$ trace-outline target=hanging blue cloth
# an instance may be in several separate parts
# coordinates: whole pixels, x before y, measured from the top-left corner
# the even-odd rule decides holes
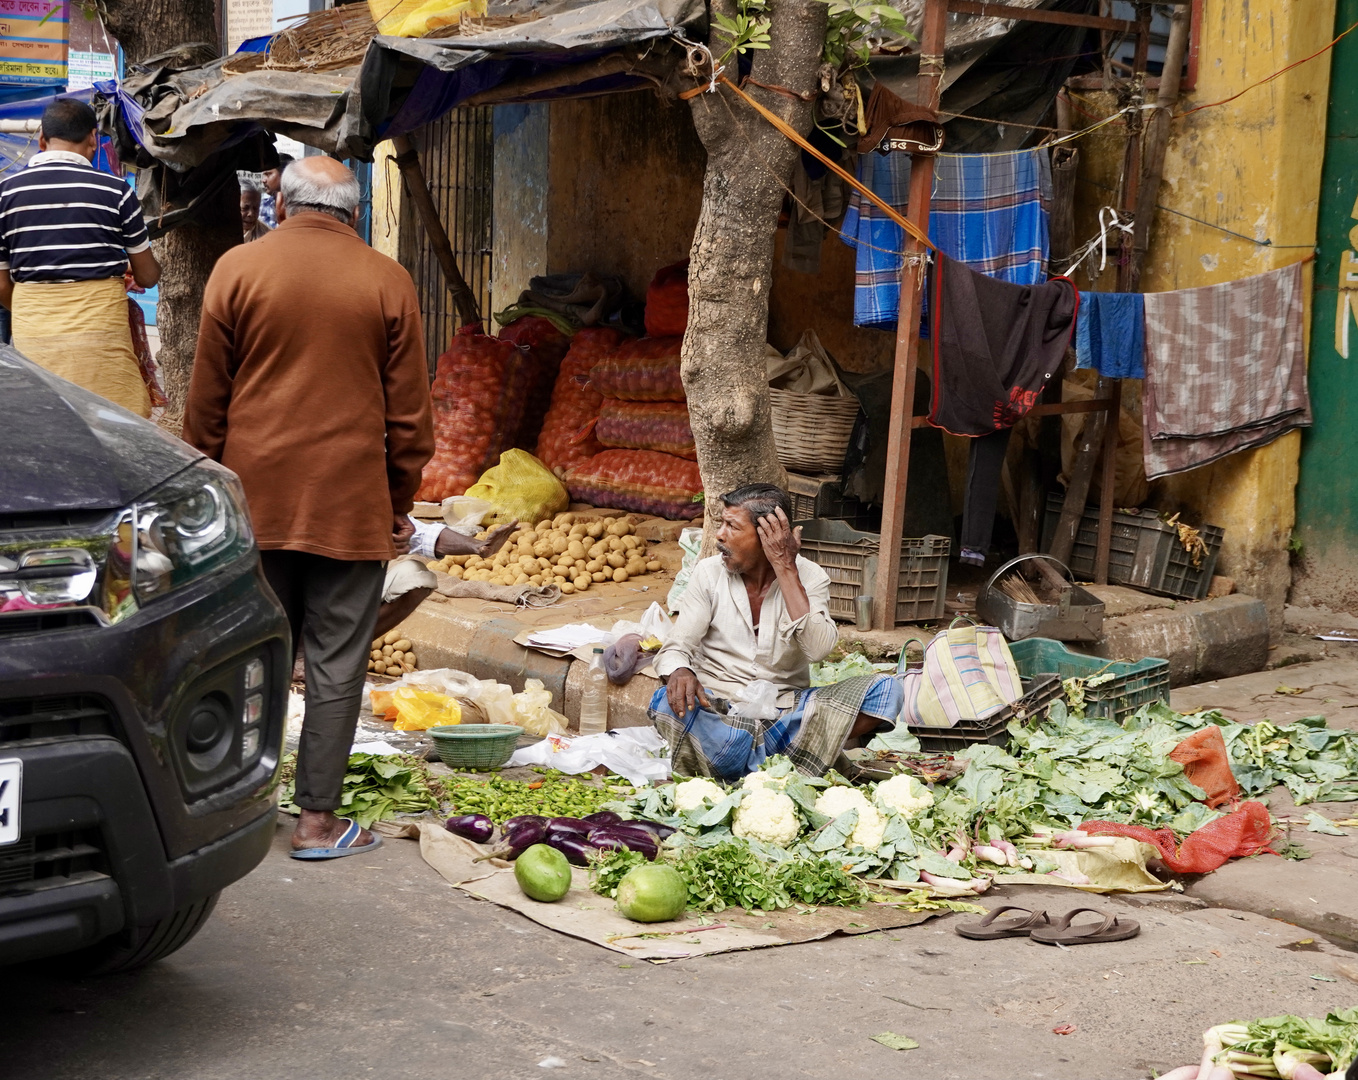
[[[1114,378],[1144,378],[1144,295],[1140,293],[1117,293],[1081,292],[1075,339],[1078,369],[1095,369],[1103,376]]]

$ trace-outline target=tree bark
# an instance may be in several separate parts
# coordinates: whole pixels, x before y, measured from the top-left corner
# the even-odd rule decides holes
[[[720,520],[719,495],[751,481],[784,484],[787,477],[777,459],[771,424],[765,355],[775,229],[798,148],[728,90],[724,88],[691,99],[692,117],[707,154],[702,204],[692,246],[689,274],[689,322],[682,349],[682,375],[706,498],[705,554]],[[815,92],[826,23],[826,5],[815,0],[774,0],[769,4],[771,49],[754,52],[752,78],[802,95]],[[745,90],[798,131],[808,131],[813,105],[781,93],[764,90],[751,83]],[[714,0],[712,11],[734,15],[733,0]],[[736,80],[734,57],[728,64],[728,77]]]
[[[226,185],[218,202],[204,208],[201,222],[173,229],[151,245],[162,268],[157,320],[161,344],[157,359],[169,403],[160,422],[165,429],[179,435],[197,340],[203,292],[214,264],[225,251],[243,240],[235,185]],[[214,0],[102,0],[100,10],[106,29],[121,43],[129,65],[188,43],[201,42],[220,47]]]

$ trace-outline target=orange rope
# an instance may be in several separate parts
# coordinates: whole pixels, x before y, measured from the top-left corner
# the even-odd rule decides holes
[[[780,132],[804,150],[815,157],[903,228],[909,235],[932,251],[938,251],[924,232],[851,174],[812,145],[779,117],[761,105],[723,75],[716,77],[750,105]]]
[[[1340,34],[1332,41],[1321,49],[1307,57],[1301,59],[1246,87],[1239,92],[1225,99],[1197,106],[1182,113],[1175,114],[1172,118],[1177,120],[1198,111],[1222,105],[1235,100],[1251,90],[1272,81],[1296,67],[1315,59],[1334,47],[1343,38],[1358,28],[1358,21]]]

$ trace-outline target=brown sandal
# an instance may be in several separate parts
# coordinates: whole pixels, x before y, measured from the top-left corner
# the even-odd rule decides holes
[[[1070,945],[1119,941],[1131,938],[1139,934],[1139,924],[1131,920],[1122,921],[1115,916],[1097,909],[1078,908],[1068,912],[1053,926],[1033,931],[1030,936],[1032,940],[1047,944]],[[1102,921],[1098,923],[1085,923],[1072,927],[1073,918],[1084,911],[1102,916]]]
[[[984,918],[977,922],[956,925],[955,930],[959,935],[975,940],[997,940],[1005,938],[1027,936],[1035,928],[1045,928],[1050,926],[1050,919],[1045,911],[1036,911],[1012,905],[1004,905],[989,912]],[[1008,911],[1024,912],[1026,917],[1013,917],[997,920],[999,915]]]

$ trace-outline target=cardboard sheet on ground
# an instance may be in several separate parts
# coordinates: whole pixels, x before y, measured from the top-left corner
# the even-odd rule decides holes
[[[612,901],[589,890],[587,870],[574,869],[572,890],[557,903],[541,903],[527,898],[517,885],[511,864],[492,860],[475,864],[472,860],[490,849],[449,833],[436,824],[425,822],[418,826],[421,856],[449,883],[473,896],[512,909],[549,928],[635,958],[663,962],[703,955],[818,940],[837,933],[858,934],[916,925],[941,912],[913,912],[892,905],[870,904],[861,909],[820,908],[806,915],[797,908],[768,912],[733,909],[709,917],[711,925],[701,925],[695,914],[674,922],[638,925],[617,912]],[[415,828],[406,825],[399,834],[412,836]]]

